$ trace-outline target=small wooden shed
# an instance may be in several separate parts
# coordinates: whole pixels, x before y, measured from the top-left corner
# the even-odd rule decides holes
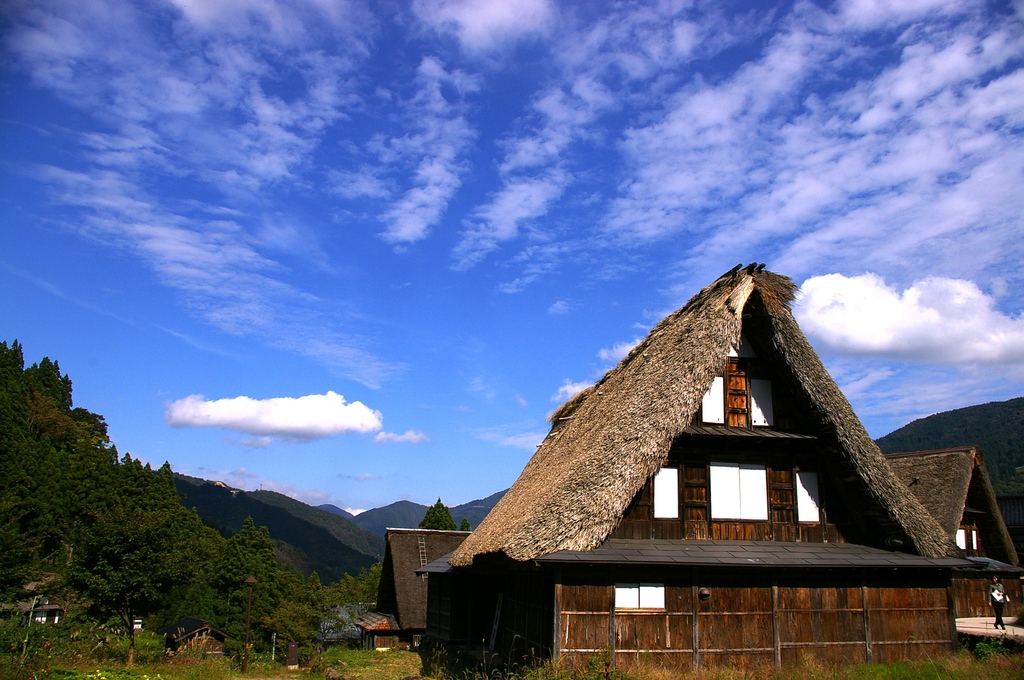
[[[802,334],[789,308],[796,289],[791,280],[752,264],[725,274],[656,326],[613,370],[553,413],[551,430],[511,489],[449,559],[429,563],[428,635],[443,645],[493,649],[507,659],[559,658],[572,665],[606,653],[616,667],[652,662],[683,669],[720,664],[889,661],[940,654],[955,649],[952,571],[972,567],[947,533],[897,477]]]
[[[886,454],[886,458],[899,478],[937,521],[962,552],[976,563],[976,568],[955,570],[952,576],[956,617],[990,616],[991,610],[988,600],[988,586],[994,574],[1002,579],[1009,598],[1004,613],[1008,618],[1021,614],[1021,573],[1018,555],[1002,516],[981,449],[975,445],[953,448]]]
[[[357,619],[356,624],[360,631],[363,648],[368,650],[381,649],[389,649],[397,647],[400,643],[399,634],[401,630],[394,616],[374,611],[364,613]]]

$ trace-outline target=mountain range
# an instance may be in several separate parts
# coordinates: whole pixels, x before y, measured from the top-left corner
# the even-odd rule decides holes
[[[278,548],[278,558],[307,575],[315,570],[325,583],[336,581],[346,574],[354,574],[383,559],[385,528],[416,528],[425,515],[429,506],[402,500],[354,515],[334,505],[326,504],[314,507],[275,492],[262,490],[249,492],[230,488],[221,483],[176,474],[176,484],[186,506],[195,508],[203,521],[227,535],[238,531],[247,515],[258,525],[267,527]],[[937,414],[914,421],[876,441],[885,453],[975,445],[981,447],[998,493],[1024,493],[1024,397],[1002,402],[994,402]],[[449,508],[457,525],[464,518],[475,528],[506,492],[501,491],[487,497]]]
[[[270,490],[246,491],[231,488],[222,483],[175,474],[175,484],[185,506],[194,509],[206,524],[227,536],[239,531],[246,517],[251,517],[257,526],[266,526],[276,545],[278,561],[294,567],[307,576],[315,570],[325,584],[337,581],[346,574],[355,574],[383,559],[385,528],[416,528],[426,513],[427,506],[402,501],[354,515],[332,505],[312,506]],[[499,492],[488,497],[450,508],[457,524],[464,517],[475,527],[505,492]]]
[[[416,528],[427,513],[428,506],[403,500],[381,507],[365,511],[355,516],[333,505],[321,505],[316,507],[350,519],[358,526],[379,536],[383,537],[387,528]],[[507,490],[503,490],[482,499],[473,500],[461,505],[451,506],[449,510],[456,524],[459,525],[464,518],[468,520],[471,527],[476,528]]]

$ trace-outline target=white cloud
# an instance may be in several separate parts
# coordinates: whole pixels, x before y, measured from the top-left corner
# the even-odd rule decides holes
[[[723,78],[692,78],[666,94],[664,110],[627,128],[621,148],[629,166],[605,222],[618,243],[637,247],[682,231],[696,234],[685,265],[695,271],[712,262],[753,259],[767,260],[779,271],[805,275],[843,265],[890,274],[926,263],[935,271],[978,280],[1011,262],[1024,261],[1024,245],[1018,237],[1024,194],[1020,191],[1024,154],[1024,139],[1019,134],[1024,114],[1009,102],[1024,99],[1024,74],[1014,66],[1024,54],[1024,34],[1017,19],[985,12],[975,4],[950,4],[933,12],[932,3],[868,2],[846,7],[881,11],[887,29],[899,32],[895,47],[872,33],[873,25],[802,2],[780,20],[777,31],[760,54]]]
[[[278,192],[304,188],[296,173],[307,170],[328,129],[358,103],[347,80],[362,56],[369,33],[360,9],[319,0],[291,3],[257,0],[181,4],[182,14],[155,12],[123,0],[95,0],[79,3],[55,2],[22,3],[13,7],[3,44],[14,65],[82,114],[88,127],[74,134],[63,130],[74,169],[44,166],[33,175],[50,187],[56,201],[78,212],[64,224],[68,231],[141,258],[163,284],[177,291],[187,310],[223,332],[258,339],[270,346],[305,356],[374,388],[397,367],[374,356],[348,316],[323,314],[323,301],[305,292],[290,269],[264,252],[274,250],[306,256],[322,267],[312,229],[268,230],[263,210]],[[368,176],[338,178],[339,190],[379,192]],[[190,201],[183,201],[166,187],[187,183]]]
[[[411,186],[380,218],[388,225],[383,234],[385,240],[397,244],[411,243],[426,238],[431,227],[440,220],[450,200],[461,185],[460,175],[467,170],[463,155],[475,135],[457,103],[450,103],[441,89],[451,87],[461,94],[475,91],[479,86],[475,79],[461,72],[447,72],[439,61],[433,58],[425,58],[421,63],[417,74],[418,91],[408,106],[410,134],[388,140],[379,150],[381,157],[399,160],[405,157],[416,158],[416,166],[411,175]]]
[[[490,202],[476,210],[453,253],[456,260],[456,269],[465,270],[476,264],[501,244],[518,236],[521,224],[545,215],[551,203],[561,196],[569,180],[569,176],[560,170],[553,169],[538,177],[519,177],[511,179],[493,196]]]
[[[430,441],[429,437],[422,432],[411,430],[407,430],[404,434],[399,434],[388,432],[380,432],[375,436],[374,441],[381,443],[401,443],[418,444]]]
[[[344,508],[344,510],[354,516],[356,516],[366,511],[368,509],[356,508]]]
[[[574,382],[569,379],[565,379],[564,383],[558,390],[556,394],[552,396],[551,401],[559,403],[563,403],[577,394],[591,386],[593,382]]]
[[[438,31],[456,34],[463,48],[472,53],[489,51],[528,36],[545,34],[552,29],[555,16],[553,4],[547,0],[425,0],[414,0],[412,8],[421,21]]]
[[[272,438],[267,436],[253,436],[239,441],[238,443],[242,446],[249,448],[261,449],[268,448],[272,442]]]
[[[637,337],[631,341],[618,343],[610,348],[604,348],[598,351],[597,355],[601,360],[612,363],[617,363],[627,356],[631,350],[641,342],[643,338]]]
[[[810,278],[801,285],[801,297],[794,311],[802,328],[808,335],[840,352],[884,356],[905,360],[955,365],[974,364],[1015,364],[1024,370],[1024,316],[1013,317],[998,310],[994,298],[985,294],[971,281],[938,277],[930,277],[917,282],[902,292],[889,285],[879,276],[871,273],[853,277],[832,274]]]
[[[339,478],[352,480],[355,481],[370,481],[382,479],[382,476],[370,473],[363,473],[354,475],[341,473],[337,475]]]
[[[529,432],[510,434],[506,434],[498,432],[486,432],[479,435],[480,440],[492,442],[499,446],[518,448],[532,451],[543,441],[547,433]]]
[[[347,403],[341,395],[330,391],[322,395],[309,395],[297,398],[286,397],[257,400],[243,396],[212,401],[205,400],[202,395],[194,395],[169,403],[165,411],[165,422],[175,427],[217,427],[259,436],[279,437],[290,441],[308,441],[354,432],[365,433],[378,431],[382,425],[382,415],[378,412],[370,409],[360,402]]]
[[[548,309],[548,314],[555,315],[564,315],[570,313],[570,305],[568,301],[560,300],[551,304]]]

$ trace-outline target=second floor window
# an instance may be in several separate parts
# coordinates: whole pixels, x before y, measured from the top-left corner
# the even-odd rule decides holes
[[[712,519],[724,519],[762,521],[768,521],[767,473],[764,465],[717,462],[712,462],[709,467],[710,475],[710,498]]]

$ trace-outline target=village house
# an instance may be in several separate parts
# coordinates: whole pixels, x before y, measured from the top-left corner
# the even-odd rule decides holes
[[[946,531],[897,477],[800,331],[789,307],[796,290],[791,280],[753,265],[726,273],[657,325],[615,368],[553,413],[551,430],[513,486],[481,524],[448,558],[434,561],[419,570],[429,575],[427,635],[446,647],[497,653],[507,660],[558,658],[575,665],[604,653],[619,667],[651,662],[682,669],[717,664],[890,662],[952,651],[956,640],[952,585],[953,570],[974,568]]]
[[[385,551],[375,610],[362,615],[357,622],[365,649],[379,649],[400,646],[417,647],[426,628],[427,583],[426,576],[416,573],[417,569],[455,550],[470,532],[420,529],[387,528],[385,536]]]
[[[1002,515],[981,450],[975,446],[887,454],[886,458],[898,477],[938,522],[964,555],[976,563],[977,568],[954,570],[952,582],[956,617],[990,616],[992,610],[988,602],[988,586],[993,575],[1001,577],[1008,596],[1004,614],[1007,618],[1015,617],[1022,612],[1020,576],[1024,571],[1019,568],[1018,555]]]

